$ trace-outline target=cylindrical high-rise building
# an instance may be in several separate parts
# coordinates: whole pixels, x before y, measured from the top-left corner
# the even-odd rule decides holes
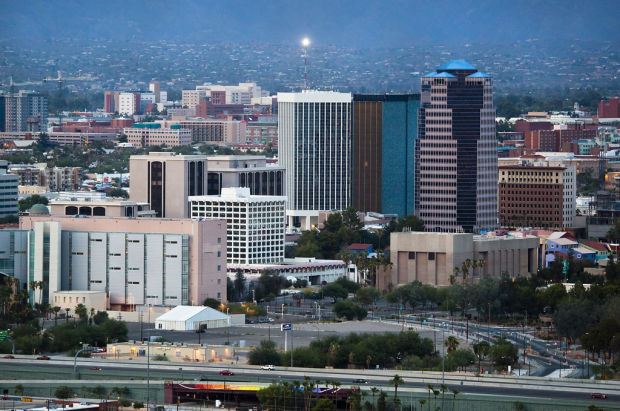
[[[351,154],[351,105],[352,97],[350,93],[343,93],[319,91],[306,91],[299,93],[278,93],[278,115],[279,161],[286,169],[287,215],[289,219],[289,228],[296,227],[308,229],[318,225],[319,211],[342,210],[350,206]]]
[[[421,82],[421,107],[419,113],[419,134],[416,152],[416,213],[424,222],[428,231],[466,232],[476,232],[497,228],[497,143],[495,135],[495,112],[492,93],[492,78],[465,61],[455,60],[440,66],[437,70],[422,77]]]

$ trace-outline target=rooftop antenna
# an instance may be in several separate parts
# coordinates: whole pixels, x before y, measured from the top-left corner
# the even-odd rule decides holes
[[[307,86],[307,51],[308,47],[310,44],[310,40],[307,36],[302,39],[302,44],[304,51],[303,58],[304,56],[304,91],[308,89]]]

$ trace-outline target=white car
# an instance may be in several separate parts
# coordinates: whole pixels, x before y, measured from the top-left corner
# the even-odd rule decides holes
[[[268,370],[273,371],[275,370],[275,366],[273,365],[264,365],[260,367],[262,368],[260,369],[264,370]]]

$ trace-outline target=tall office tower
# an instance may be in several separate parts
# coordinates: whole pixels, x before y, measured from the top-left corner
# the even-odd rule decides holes
[[[416,213],[424,222],[428,231],[471,232],[497,228],[497,183],[498,179],[497,156],[497,143],[495,135],[495,113],[492,94],[492,78],[465,61],[455,60],[440,66],[437,70],[422,77],[421,82],[421,107],[419,113],[419,135],[416,150]]]
[[[289,228],[296,227],[307,229],[318,225],[319,210],[342,210],[350,205],[351,155],[351,94],[320,91],[305,91],[300,93],[278,93],[278,109],[279,161],[286,169],[287,216],[289,220]]]
[[[140,93],[123,92],[125,93],[119,93],[118,106],[116,106],[116,110],[119,114],[124,115],[132,115],[140,112]]]
[[[18,182],[19,176],[7,173],[8,162],[5,160],[0,160],[0,217],[4,217],[8,215],[17,215],[18,211]]]
[[[353,207],[360,211],[369,211],[402,216],[415,213],[415,148],[418,132],[418,111],[420,107],[420,94],[415,94],[375,95],[353,95],[352,200]]]
[[[155,103],[160,103],[160,83],[155,81],[151,81],[149,84],[149,90],[154,94],[155,98]]]
[[[156,212],[157,217],[178,218],[188,218],[189,214],[188,196],[195,196],[206,195],[207,185],[207,157],[202,155],[178,155],[168,152],[152,152],[147,155],[130,156],[130,200],[138,202],[148,202],[152,210]]]
[[[5,131],[14,132],[26,131],[33,132],[47,131],[47,97],[40,95],[39,93],[21,90],[19,93],[10,93],[5,96]]]
[[[0,94],[0,132],[5,132],[6,130],[6,121],[5,123],[6,117],[6,101],[5,97],[1,92]]]
[[[117,108],[115,105],[115,93],[117,93],[118,92],[110,91],[105,91],[104,94],[104,111],[107,113],[113,113],[115,112]]]

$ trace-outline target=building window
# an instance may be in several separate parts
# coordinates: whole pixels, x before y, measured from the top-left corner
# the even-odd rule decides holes
[[[409,252],[408,254],[408,258],[411,260],[415,260],[416,254],[415,252]]]
[[[428,255],[428,260],[435,260],[435,253],[433,252],[429,252]]]
[[[217,271],[221,271],[221,265],[218,265],[217,267]]]

